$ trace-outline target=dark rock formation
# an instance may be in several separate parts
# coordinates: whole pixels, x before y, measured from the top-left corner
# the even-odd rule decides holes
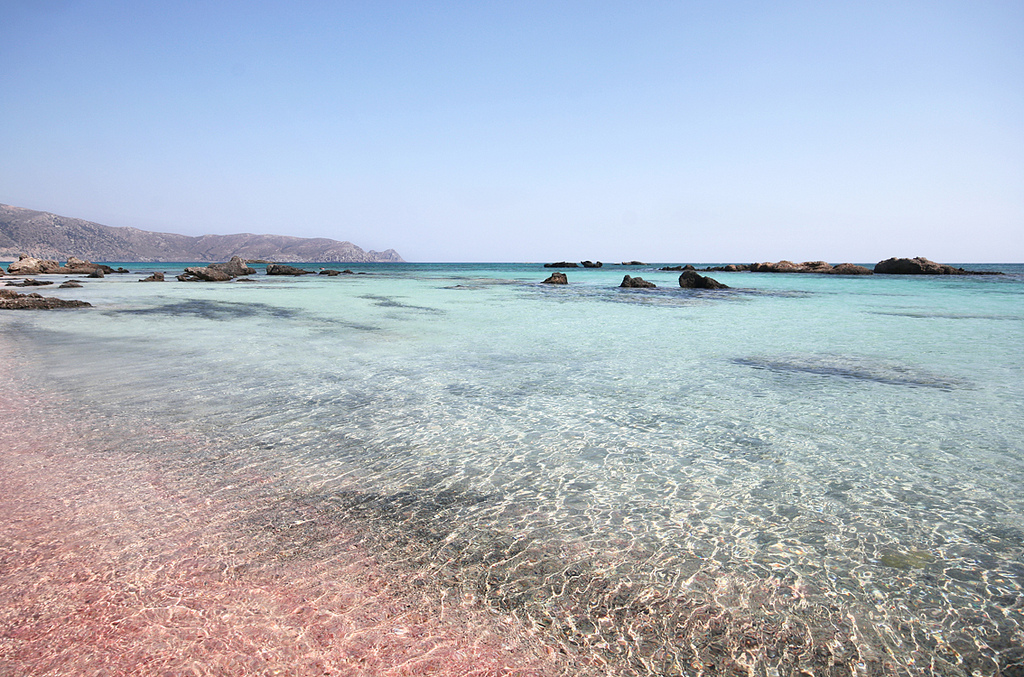
[[[849,263],[841,263],[833,267],[829,272],[829,274],[840,275],[871,275],[874,273],[871,270],[865,267]]]
[[[138,281],[142,282],[161,282],[165,281],[165,276],[163,272],[158,271],[153,273],[148,277]]]
[[[112,227],[72,218],[0,204],[0,259],[9,260],[24,251],[41,259],[63,259],[73,255],[108,261],[225,261],[236,255],[248,260],[263,260],[293,262],[403,262],[402,257],[391,248],[383,252],[365,251],[350,242],[321,238],[305,238],[247,233],[228,235],[209,235],[194,237],[168,233],[149,232],[133,228]]]
[[[625,275],[621,284],[620,285],[621,288],[656,288],[655,284],[651,282],[643,280],[643,278],[639,277],[634,278],[628,275]]]
[[[565,273],[558,272],[554,272],[548,278],[543,281],[543,283],[548,284],[567,285],[568,283],[567,277]]]
[[[544,264],[544,268],[575,268],[579,267],[577,263],[571,262],[562,261],[554,263],[548,263]]]
[[[875,264],[874,272],[880,274],[923,275],[998,275],[1003,273],[996,271],[968,271],[962,268],[956,268],[950,265],[940,264],[923,257],[913,258],[890,258]]]
[[[618,265],[631,266],[635,266],[646,265],[646,264],[640,261],[633,260],[635,261],[622,262]]]
[[[76,281],[72,280],[68,280],[57,287],[60,288],[80,288],[84,285]]]
[[[600,268],[604,265],[601,261],[593,262],[588,260],[586,261],[582,261],[581,264],[584,268]]]
[[[44,310],[53,309],[68,308],[91,307],[89,303],[82,301],[43,297],[36,293],[24,295],[19,294],[12,290],[0,289],[0,309],[22,310],[27,309],[40,309]]]
[[[751,264],[729,264],[724,266],[714,266],[703,269],[706,272],[742,272],[751,270]]]
[[[296,276],[308,274],[312,274],[313,271],[311,271],[283,264],[272,263],[267,265],[266,270],[266,275],[287,275]]]
[[[729,287],[710,277],[702,276],[694,271],[684,271],[679,278],[679,286],[683,288],[706,289],[728,289]]]
[[[323,269],[319,271],[319,275],[326,275],[331,277],[341,275],[341,271],[329,269]]]
[[[675,266],[669,266],[660,268],[659,270],[664,271],[674,271],[695,270],[694,265],[688,264],[684,266],[679,265]]]
[[[93,278],[103,278],[105,275],[105,271],[101,268],[97,267],[92,270],[86,277]]]

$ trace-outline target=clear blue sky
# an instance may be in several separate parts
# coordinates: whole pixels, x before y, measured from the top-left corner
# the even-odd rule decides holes
[[[0,12],[0,202],[121,226],[188,234],[251,232],[332,237],[370,249],[393,248],[415,261],[540,261],[557,260],[743,261],[788,259],[873,262],[891,256],[924,256],[943,261],[1024,261],[1024,1],[809,2],[386,2],[2,0]]]

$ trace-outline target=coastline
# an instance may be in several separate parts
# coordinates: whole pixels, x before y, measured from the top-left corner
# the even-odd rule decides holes
[[[9,344],[0,341],[0,372],[8,385],[0,396],[3,422],[0,426],[0,520],[4,557],[0,583],[0,674],[34,675],[281,674],[294,675],[525,675],[586,674],[587,668],[541,642],[513,619],[485,610],[474,600],[453,599],[424,580],[411,580],[393,567],[383,568],[364,547],[358,529],[317,517],[298,504],[285,511],[286,496],[273,506],[279,522],[254,529],[252,517],[261,512],[245,498],[260,495],[258,478],[233,477],[252,487],[235,495],[196,482],[184,482],[158,458],[146,456],[147,437],[160,431],[121,431],[137,451],[110,450],[104,423],[77,421],[63,401],[28,386],[23,367]],[[201,439],[184,439],[183,444],[203,444]]]

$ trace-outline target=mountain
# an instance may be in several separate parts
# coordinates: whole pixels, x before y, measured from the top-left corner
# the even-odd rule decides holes
[[[226,261],[235,255],[250,260],[270,260],[280,262],[404,262],[401,256],[391,248],[383,252],[365,251],[352,243],[324,238],[302,238],[289,236],[248,234],[190,236],[146,231],[128,227],[112,227],[74,218],[0,204],[0,260],[17,260],[22,253],[43,259],[64,260],[71,256],[92,261],[175,262],[203,262]]]

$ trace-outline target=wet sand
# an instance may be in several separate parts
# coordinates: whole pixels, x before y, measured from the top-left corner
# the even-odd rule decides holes
[[[0,396],[0,675],[515,675],[604,674],[602,668],[545,643],[513,618],[497,614],[470,598],[459,599],[416,574],[381,565],[367,550],[357,526],[319,522],[312,534],[304,528],[317,520],[300,506],[277,512],[275,521],[252,529],[253,522],[270,513],[265,506],[246,505],[245,493],[224,492],[199,476],[188,481],[146,450],[148,435],[174,435],[165,431],[122,431],[136,453],[111,448],[103,422],[78,420],[56,395],[28,387],[28,377],[8,347],[0,345],[0,376],[6,384]],[[236,478],[257,485],[261,480],[253,475]],[[181,439],[182,447],[203,441]]]

